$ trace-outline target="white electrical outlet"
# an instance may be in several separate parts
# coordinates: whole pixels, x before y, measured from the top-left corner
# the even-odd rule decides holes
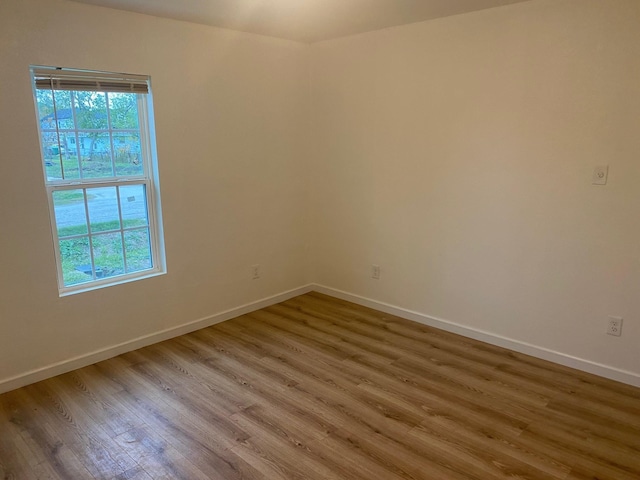
[[[258,264],[251,266],[252,279],[259,279],[261,275],[261,268],[259,264]]]
[[[380,266],[378,265],[372,265],[372,275],[371,275],[373,279],[380,279]]]
[[[623,319],[620,317],[609,316],[608,321],[607,334],[615,336],[621,336]]]
[[[594,168],[592,180],[592,185],[606,185],[608,177],[608,171],[609,167],[605,165],[606,166],[598,166]]]

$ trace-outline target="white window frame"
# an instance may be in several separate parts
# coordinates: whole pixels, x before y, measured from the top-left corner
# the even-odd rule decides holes
[[[108,133],[111,150],[110,156],[113,176],[100,178],[82,178],[82,165],[78,132],[90,131],[78,127],[75,116],[75,106],[71,107],[74,120],[74,129],[56,129],[60,133],[68,133],[74,135],[78,158],[79,178],[69,179],[50,179],[47,174],[41,124],[35,85],[36,72],[51,71],[60,72],[61,68],[38,66],[30,66],[33,94],[37,122],[44,182],[48,200],[57,273],[59,295],[64,296],[165,274],[166,270],[157,160],[150,79],[146,77],[148,94],[137,93],[138,109],[138,119],[141,150],[140,155],[143,168],[143,174],[121,176],[117,174],[113,152],[114,137],[110,117],[110,109],[107,108],[107,128],[95,130]],[[54,202],[54,193],[67,190],[83,190],[87,233],[62,237],[65,239],[88,237],[92,271],[92,279],[86,282],[65,286],[63,275],[62,262]],[[149,237],[152,268],[103,278],[97,278],[93,247],[93,238],[109,233],[121,233],[123,264],[126,273],[127,265],[124,232],[145,229],[149,228]],[[120,228],[92,233],[88,207],[87,188],[115,187]],[[123,222],[119,187],[143,185],[145,190],[148,227],[125,227]],[[94,75],[107,76],[120,74],[70,69],[63,69],[64,74],[73,77],[76,73],[80,78]],[[58,135],[58,151],[61,152],[60,135]],[[123,132],[127,129],[117,129],[117,133]]]

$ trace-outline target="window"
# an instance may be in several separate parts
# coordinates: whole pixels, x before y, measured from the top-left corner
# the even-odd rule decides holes
[[[59,292],[63,295],[164,273],[164,261],[157,171],[153,143],[151,137],[153,124],[149,78],[144,76],[81,71],[46,67],[31,67],[46,189],[49,201],[58,275]]]

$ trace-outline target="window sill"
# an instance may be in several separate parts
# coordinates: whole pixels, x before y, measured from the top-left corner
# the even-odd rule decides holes
[[[65,297],[108,287],[129,283],[154,277],[160,276],[166,274],[166,270],[156,269],[158,270],[152,270],[146,271],[141,274],[133,274],[114,277],[98,282],[93,282],[90,284],[82,284],[75,287],[64,288],[59,290],[59,297]]]

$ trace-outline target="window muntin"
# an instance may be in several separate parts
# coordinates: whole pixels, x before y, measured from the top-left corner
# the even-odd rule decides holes
[[[59,287],[61,295],[164,272],[164,265],[159,228],[159,199],[149,134],[148,81],[146,77],[64,70],[35,67],[32,70],[46,188],[50,205],[57,262]]]

